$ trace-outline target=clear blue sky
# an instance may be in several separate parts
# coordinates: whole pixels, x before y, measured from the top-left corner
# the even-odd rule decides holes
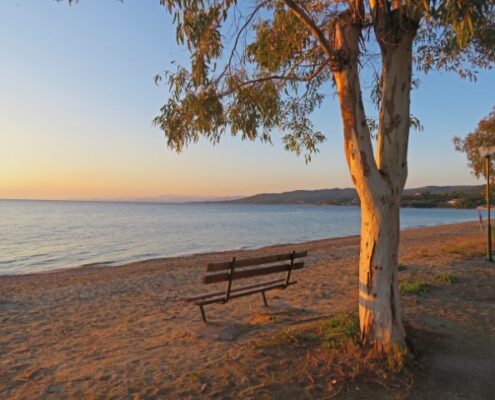
[[[81,0],[76,7],[49,0],[0,0],[0,198],[118,198],[143,197],[168,194],[191,195],[241,195],[262,192],[351,186],[343,151],[341,122],[336,101],[331,94],[314,118],[315,125],[329,136],[312,163],[306,166],[304,160],[284,151],[276,134],[273,146],[256,143],[243,143],[239,139],[228,137],[215,147],[206,142],[200,142],[179,155],[167,149],[162,133],[150,123],[167,99],[167,87],[154,85],[153,76],[170,67],[171,60],[187,61],[188,53],[175,45],[175,31],[170,18],[157,0],[126,0],[123,4],[113,0]],[[464,156],[454,152],[451,139],[454,134],[463,135],[474,129],[477,123],[495,104],[495,73],[482,72],[477,83],[463,81],[453,74],[437,73],[424,77],[420,88],[413,93],[412,113],[420,118],[425,128],[421,133],[412,132],[410,142],[408,187],[451,184],[473,184],[477,182],[469,173]]]

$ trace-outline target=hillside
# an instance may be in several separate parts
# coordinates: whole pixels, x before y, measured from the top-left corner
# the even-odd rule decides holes
[[[326,202],[330,200],[339,201],[339,200],[346,201],[357,199],[356,191],[352,188],[336,188],[332,189],[308,190],[298,190],[289,192],[277,193],[264,193],[231,201],[237,203],[274,204],[318,204]]]
[[[407,189],[403,192],[402,207],[429,208],[441,207],[460,208],[474,208],[484,203],[483,190],[485,186],[479,185],[472,186],[429,186]],[[229,203],[256,204],[302,204],[325,205],[359,205],[359,200],[356,191],[352,188],[335,188],[331,189],[309,190],[301,190],[279,193],[264,193],[229,201]]]

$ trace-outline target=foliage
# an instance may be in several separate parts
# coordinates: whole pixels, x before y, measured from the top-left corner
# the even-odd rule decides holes
[[[352,313],[339,313],[331,318],[311,325],[304,329],[285,329],[278,332],[270,341],[262,343],[262,346],[281,346],[289,343],[297,345],[304,345],[308,343],[312,343],[325,348],[331,349],[340,348],[346,345],[349,341],[353,343],[358,343],[359,339],[359,319],[357,315]]]
[[[452,274],[448,272],[443,272],[445,273],[440,273],[435,276],[435,281],[439,283],[444,284],[450,285],[458,282],[458,278]]]
[[[492,1],[475,0],[471,1],[445,1],[423,1],[426,7],[433,5],[432,13],[427,14],[425,19],[426,23],[418,34],[416,53],[416,59],[418,68],[426,72],[433,69],[443,69],[456,72],[462,77],[476,79],[477,68],[492,68],[495,55],[495,48],[493,44],[495,40],[495,13]]]
[[[480,148],[483,146],[495,146],[495,106],[490,113],[479,122],[477,128],[472,132],[468,134],[464,139],[457,136],[453,138],[455,150],[466,154],[468,161],[468,165],[471,169],[473,174],[478,178],[483,175],[486,178],[485,158],[480,154]],[[493,178],[495,175],[495,169],[492,162],[490,173]]]
[[[333,348],[341,346],[345,341],[350,340],[357,342],[359,337],[359,319],[357,315],[351,314],[340,313],[330,319],[319,324],[316,330],[316,334],[324,347]]]
[[[281,1],[261,0],[241,3],[235,0],[160,0],[174,18],[178,43],[186,46],[192,56],[189,69],[181,66],[158,77],[156,81],[167,80],[171,95],[154,122],[164,131],[169,147],[180,151],[203,136],[215,144],[227,132],[247,140],[272,141],[273,132],[282,132],[285,148],[298,154],[303,152],[308,162],[326,137],[311,124],[311,115],[322,103],[324,97],[332,92],[333,81],[332,72],[345,65],[345,54],[329,53],[325,41],[333,42],[331,28],[350,10],[343,1]],[[391,19],[386,27],[394,34],[389,39],[400,36],[399,28],[393,28],[394,12],[400,11],[402,20],[420,21],[415,49],[417,68],[421,70],[444,69],[458,72],[462,76],[474,77],[476,68],[491,66],[495,60],[494,9],[491,1],[407,0],[396,10],[397,1],[386,1]],[[364,29],[360,57],[362,65],[379,64],[376,55],[377,42],[384,43],[373,30],[373,20],[360,21]],[[319,37],[293,10],[302,9],[322,33]],[[380,74],[376,74],[377,92],[373,99],[378,105],[381,101]],[[422,129],[418,119],[411,116],[410,125],[417,129]],[[364,2],[365,9],[369,9],[369,2]]]
[[[469,190],[455,191],[449,192],[431,193],[427,191],[419,193],[406,193],[402,196],[401,203],[401,207],[422,208],[475,208],[485,203],[484,196],[484,188],[476,186]]]
[[[485,188],[482,186],[474,186],[471,188],[467,188],[463,190],[457,190],[434,193],[427,191],[421,191],[415,192],[409,189],[404,192],[401,198],[401,207],[418,208],[475,208],[481,205],[485,204]],[[323,196],[317,200],[313,200],[313,196],[306,196],[307,200],[302,196],[291,196],[287,194],[278,197],[275,195],[259,195],[258,203],[263,203],[263,200],[269,197],[273,199],[272,203],[297,203],[327,205],[359,205],[359,199],[355,192],[344,196],[324,198]],[[255,204],[257,199],[253,198],[251,201]],[[298,199],[298,201],[289,201],[293,198]],[[495,192],[491,195],[495,196]]]
[[[427,286],[426,283],[419,281],[406,281],[400,284],[400,291],[402,294],[415,295],[422,295],[426,294],[427,290]]]

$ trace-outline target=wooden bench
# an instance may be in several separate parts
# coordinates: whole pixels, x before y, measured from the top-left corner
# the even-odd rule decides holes
[[[293,270],[298,270],[304,267],[304,261],[295,261],[307,257],[307,251],[297,252],[294,251],[290,253],[237,260],[235,256],[231,261],[208,264],[206,268],[206,274],[203,279],[203,283],[210,284],[226,282],[226,286],[225,290],[201,294],[185,298],[185,300],[199,306],[204,323],[207,322],[204,307],[206,305],[217,303],[227,303],[229,300],[261,292],[263,300],[265,306],[268,306],[266,296],[267,291],[278,289],[286,289],[287,287],[296,283],[296,281],[291,281],[291,274]],[[276,279],[233,288],[233,281],[240,279],[252,278],[261,276],[285,273],[285,275]]]

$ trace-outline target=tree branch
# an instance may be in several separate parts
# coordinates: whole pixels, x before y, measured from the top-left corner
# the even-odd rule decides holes
[[[306,76],[290,75],[272,75],[251,80],[245,81],[238,85],[234,88],[230,90],[219,93],[217,97],[224,97],[229,95],[233,93],[238,89],[242,87],[254,84],[263,82],[276,80],[285,81],[302,82],[306,82],[310,81],[320,74],[328,64],[328,60],[318,66],[312,73]]]
[[[299,18],[301,22],[303,22],[320,44],[331,60],[337,59],[338,55],[332,45],[332,44],[317,25],[313,18],[306,12],[307,11],[293,0],[284,0],[285,3],[297,18]]]
[[[378,134],[376,157],[378,167],[388,182],[393,188],[402,191],[407,177],[407,155],[410,119],[410,96],[412,73],[412,45],[414,38],[414,34],[410,33],[408,35],[404,34],[400,42],[392,50],[382,51],[382,70],[381,95]]]
[[[265,0],[256,6],[255,8],[247,18],[245,22],[239,30],[236,36],[232,50],[228,61],[223,70],[219,75],[215,81],[215,84],[219,82],[225,74],[228,69],[230,69],[233,58],[242,33],[249,25],[259,10],[270,2],[272,0]]]

